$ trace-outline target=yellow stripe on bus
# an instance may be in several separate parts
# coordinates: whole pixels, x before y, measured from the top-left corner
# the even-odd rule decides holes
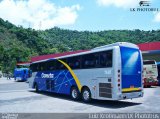
[[[125,88],[121,90],[123,91],[121,92],[125,92],[138,91],[142,89],[138,88]]]
[[[68,64],[67,64],[61,60],[57,60],[60,62],[64,65],[65,65],[68,70],[69,70],[75,81],[78,87],[78,88],[80,92],[82,87],[78,78]]]

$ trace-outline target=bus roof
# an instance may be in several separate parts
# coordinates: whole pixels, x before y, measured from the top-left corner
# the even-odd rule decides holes
[[[98,47],[94,48],[93,50],[105,48],[116,46],[126,46],[139,49],[140,48],[136,45],[132,43],[124,42],[119,42],[111,44]]]
[[[137,45],[131,43],[125,42],[116,42],[118,43],[114,43],[112,44],[106,45],[99,47],[93,48],[95,49],[87,50],[80,50],[76,51],[68,52],[53,54],[46,55],[36,56],[31,58],[31,62],[34,63],[42,62],[55,59],[68,57],[73,56],[85,54],[89,53],[94,52],[102,51],[106,49],[106,50],[109,49],[113,48],[115,46],[126,46],[139,49]]]
[[[20,62],[15,65],[19,66],[29,66],[30,64],[30,62]]]

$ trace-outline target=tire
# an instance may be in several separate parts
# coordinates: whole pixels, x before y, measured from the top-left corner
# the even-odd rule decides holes
[[[72,87],[71,90],[70,94],[72,99],[74,100],[78,100],[80,98],[80,94],[77,88],[76,87]]]
[[[35,84],[34,88],[35,86],[35,91],[38,92],[39,92],[39,88],[36,82]]]
[[[87,103],[91,101],[91,93],[89,89],[90,88],[84,88],[82,91],[82,100]]]

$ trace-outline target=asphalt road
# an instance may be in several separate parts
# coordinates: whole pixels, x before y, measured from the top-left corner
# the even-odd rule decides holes
[[[107,101],[93,100],[90,104],[86,104],[81,101],[75,101],[71,100],[69,96],[53,94],[54,93],[48,93],[44,92],[40,93],[37,93],[32,90],[31,91],[28,87],[28,83],[24,82],[15,82],[12,80],[0,79],[0,113],[5,113],[10,112],[15,113],[19,112],[20,113],[57,113],[55,112],[62,113],[107,113],[111,112],[116,113],[118,112],[123,113],[147,113],[145,112],[152,113],[156,113],[160,112],[160,87],[145,88],[144,91],[144,97],[130,100],[116,101]]]

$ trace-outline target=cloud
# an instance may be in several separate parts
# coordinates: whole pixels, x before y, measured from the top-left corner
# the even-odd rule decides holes
[[[155,12],[154,20],[152,21],[156,22],[160,22],[160,12],[156,13]]]
[[[123,9],[128,8],[135,7],[139,5],[139,1],[141,0],[97,0],[98,5],[103,6],[114,6],[120,8],[125,8]]]
[[[70,25],[75,23],[77,19],[78,15],[77,13],[80,9],[80,5],[75,5],[63,7],[57,6],[52,2],[50,2],[47,0],[26,0],[22,1],[18,0],[2,0],[0,3],[0,17],[11,22],[16,25],[21,25],[26,28],[30,27],[36,29],[41,29],[43,30],[51,28],[55,26],[66,25]]]

